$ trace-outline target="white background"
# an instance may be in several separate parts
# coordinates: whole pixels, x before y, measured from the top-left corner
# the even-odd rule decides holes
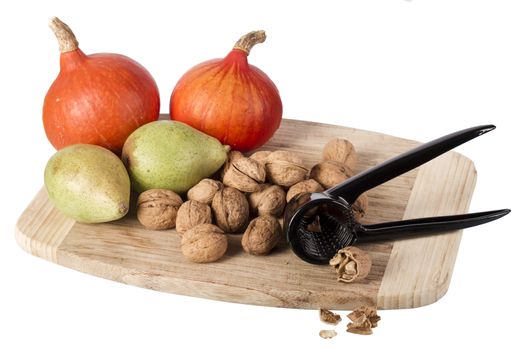
[[[258,1],[114,2],[93,0],[80,2],[3,1],[0,6],[0,143],[1,160],[0,301],[0,349],[86,349],[267,348],[412,349],[442,349],[454,346],[523,348],[524,288],[520,285],[524,271],[523,188],[523,138],[520,126],[525,114],[525,13],[522,1],[444,0],[436,1],[412,0],[316,2],[302,1]],[[382,311],[380,324],[371,337],[348,334],[341,323],[338,336],[330,341],[319,338],[318,331],[324,327],[318,320],[317,311],[255,307],[154,292],[93,277],[38,259],[22,251],[14,242],[15,221],[43,183],[43,168],[54,151],[47,141],[41,122],[41,108],[45,93],[58,72],[59,55],[56,40],[47,26],[48,17],[57,15],[73,28],[85,53],[114,52],[128,55],[147,67],[158,83],[162,102],[161,111],[167,113],[170,93],[178,78],[193,65],[207,59],[224,56],[241,34],[257,29],[267,30],[267,41],[253,49],[249,61],[265,71],[281,90],[285,117],[339,124],[425,141],[465,127],[494,122],[498,129],[457,149],[475,162],[479,178],[470,211],[511,207],[514,212],[500,221],[465,231],[448,294],[435,304],[417,309]]]

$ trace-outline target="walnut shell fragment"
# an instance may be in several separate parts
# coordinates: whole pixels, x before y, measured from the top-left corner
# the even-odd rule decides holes
[[[266,170],[268,178],[274,184],[289,187],[305,179],[309,170],[303,165],[303,164],[301,159],[295,154],[289,151],[279,150],[271,153],[266,159]]]
[[[257,161],[250,158],[245,157],[234,151],[235,152],[230,152],[230,156],[227,163],[224,168],[222,180],[225,185],[235,188],[243,192],[255,192],[259,190],[261,184],[264,183],[266,176],[265,166],[261,164]]]
[[[251,221],[243,235],[241,242],[244,250],[246,252],[253,255],[266,255],[276,246],[282,233],[281,226],[275,217],[267,215],[263,215],[256,218]]]
[[[198,225],[203,224],[212,224],[212,217],[211,208],[207,205],[203,203],[199,202],[195,200],[190,200],[183,203],[179,209],[176,222],[176,230],[180,233],[184,233],[188,230]]]
[[[324,160],[330,160],[339,162],[349,167],[352,171],[356,171],[358,157],[354,145],[348,140],[341,138],[337,138],[329,141],[324,147],[322,156]]]
[[[187,231],[182,238],[181,243],[181,250],[184,257],[193,262],[200,263],[206,263],[215,261],[221,258],[225,254],[228,245],[227,238],[223,231],[215,225],[209,224],[200,224]]]
[[[338,252],[328,263],[335,268],[337,275],[337,280],[339,281],[348,283],[364,279],[369,274],[372,264],[370,256],[362,250],[354,246],[351,246],[340,249]]]
[[[371,328],[373,328],[377,327],[378,323],[381,319],[381,318],[377,313],[377,308],[373,306],[361,306],[353,311],[349,314],[347,316],[352,322],[356,322],[362,318],[364,315],[369,320],[371,324]]]
[[[150,189],[140,194],[137,203],[137,218],[140,223],[147,228],[150,229],[160,230],[172,228],[176,226],[176,221],[180,206],[182,205],[182,199],[178,194],[170,190],[162,189]]]
[[[284,208],[286,204],[286,195],[284,191],[279,185],[274,185],[264,184],[259,191],[251,193],[248,198],[249,205],[252,212],[256,215],[270,215],[278,217],[283,213]]]
[[[322,321],[328,324],[337,325],[341,320],[341,316],[329,310],[321,308],[319,311],[320,319]]]
[[[286,197],[286,201],[289,202],[292,198],[298,194],[303,193],[307,193],[322,192],[325,190],[324,189],[316,180],[312,179],[307,179],[309,180],[304,180],[295,184],[289,188]]]
[[[334,330],[321,330],[319,333],[319,335],[321,338],[328,339],[335,337],[337,334],[338,333]]]
[[[363,316],[357,319],[353,322],[350,322],[347,326],[347,332],[363,335],[371,335],[373,332],[371,328],[372,328],[370,320],[364,315]]]
[[[210,205],[212,201],[214,196],[219,190],[223,188],[223,184],[219,181],[211,179],[204,179],[188,190],[187,197],[190,200],[194,200],[202,203]]]
[[[212,201],[212,209],[218,226],[224,231],[228,233],[239,232],[243,230],[248,222],[249,218],[249,205],[245,195],[235,188],[225,186],[224,188],[217,192]]]
[[[316,180],[320,184],[326,189],[333,187],[344,181],[353,175],[352,171],[349,167],[342,163],[335,161],[327,160],[322,162],[315,165],[310,171],[309,178]]]

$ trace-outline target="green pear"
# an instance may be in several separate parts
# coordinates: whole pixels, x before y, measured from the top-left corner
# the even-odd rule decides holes
[[[229,146],[224,146],[216,139],[183,123],[169,120],[159,120],[144,125],[134,131],[128,138],[123,147],[122,158],[129,172],[133,189],[139,193],[154,188],[171,190],[180,194],[184,193],[202,179],[210,176],[220,168],[227,158]]]
[[[129,209],[130,191],[130,180],[127,172],[119,157],[110,151],[100,146],[84,144],[76,144],[61,149],[51,157],[46,166],[44,180],[48,195],[52,203],[65,215],[79,222],[86,223],[98,223],[116,220],[125,216]]]

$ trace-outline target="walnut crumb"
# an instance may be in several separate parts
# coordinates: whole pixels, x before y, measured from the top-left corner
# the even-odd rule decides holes
[[[377,327],[378,323],[381,319],[381,318],[377,313],[377,308],[372,306],[362,306],[360,307],[349,314],[347,316],[350,320],[354,322],[359,319],[364,315],[365,316],[369,319],[371,323],[371,327],[373,328]]]
[[[322,321],[328,324],[337,325],[341,320],[341,316],[329,310],[321,308],[319,313],[321,321]]]
[[[377,313],[377,308],[370,306],[362,306],[346,316],[352,321],[347,325],[347,332],[364,335],[369,335],[373,333],[371,328],[375,328],[381,318]]]
[[[353,322],[350,322],[347,326],[347,332],[363,335],[369,335],[373,334],[370,320],[364,315],[363,316],[357,319]]]
[[[322,330],[319,332],[319,336],[325,339],[329,339],[335,337],[337,334],[338,333],[334,330]]]

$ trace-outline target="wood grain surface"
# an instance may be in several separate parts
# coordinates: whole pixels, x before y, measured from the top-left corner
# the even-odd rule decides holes
[[[229,235],[229,246],[226,255],[217,262],[208,264],[195,264],[186,261],[180,251],[180,235],[173,230],[161,231],[147,230],[138,223],[132,210],[124,219],[115,222],[92,225],[80,224],[61,215],[48,200],[46,192],[42,189],[21,216],[16,227],[16,239],[19,245],[31,254],[73,269],[119,282],[160,291],[226,301],[279,307],[349,309],[365,304],[375,305],[384,309],[416,307],[433,303],[446,293],[450,280],[461,237],[460,231],[436,236],[362,245],[372,256],[373,264],[370,275],[360,283],[347,284],[336,281],[335,274],[329,266],[312,265],[304,262],[293,254],[283,238],[275,251],[264,257],[245,254],[240,244],[240,235]],[[467,212],[475,185],[476,173],[473,163],[456,152],[449,152],[423,166],[369,191],[370,207],[363,223],[369,223]],[[361,171],[418,145],[419,143],[369,131],[295,120],[283,120],[281,127],[264,149],[286,149],[297,152],[310,167],[320,160],[322,147],[330,138],[341,137],[349,139],[356,147],[359,157],[358,171]]]

